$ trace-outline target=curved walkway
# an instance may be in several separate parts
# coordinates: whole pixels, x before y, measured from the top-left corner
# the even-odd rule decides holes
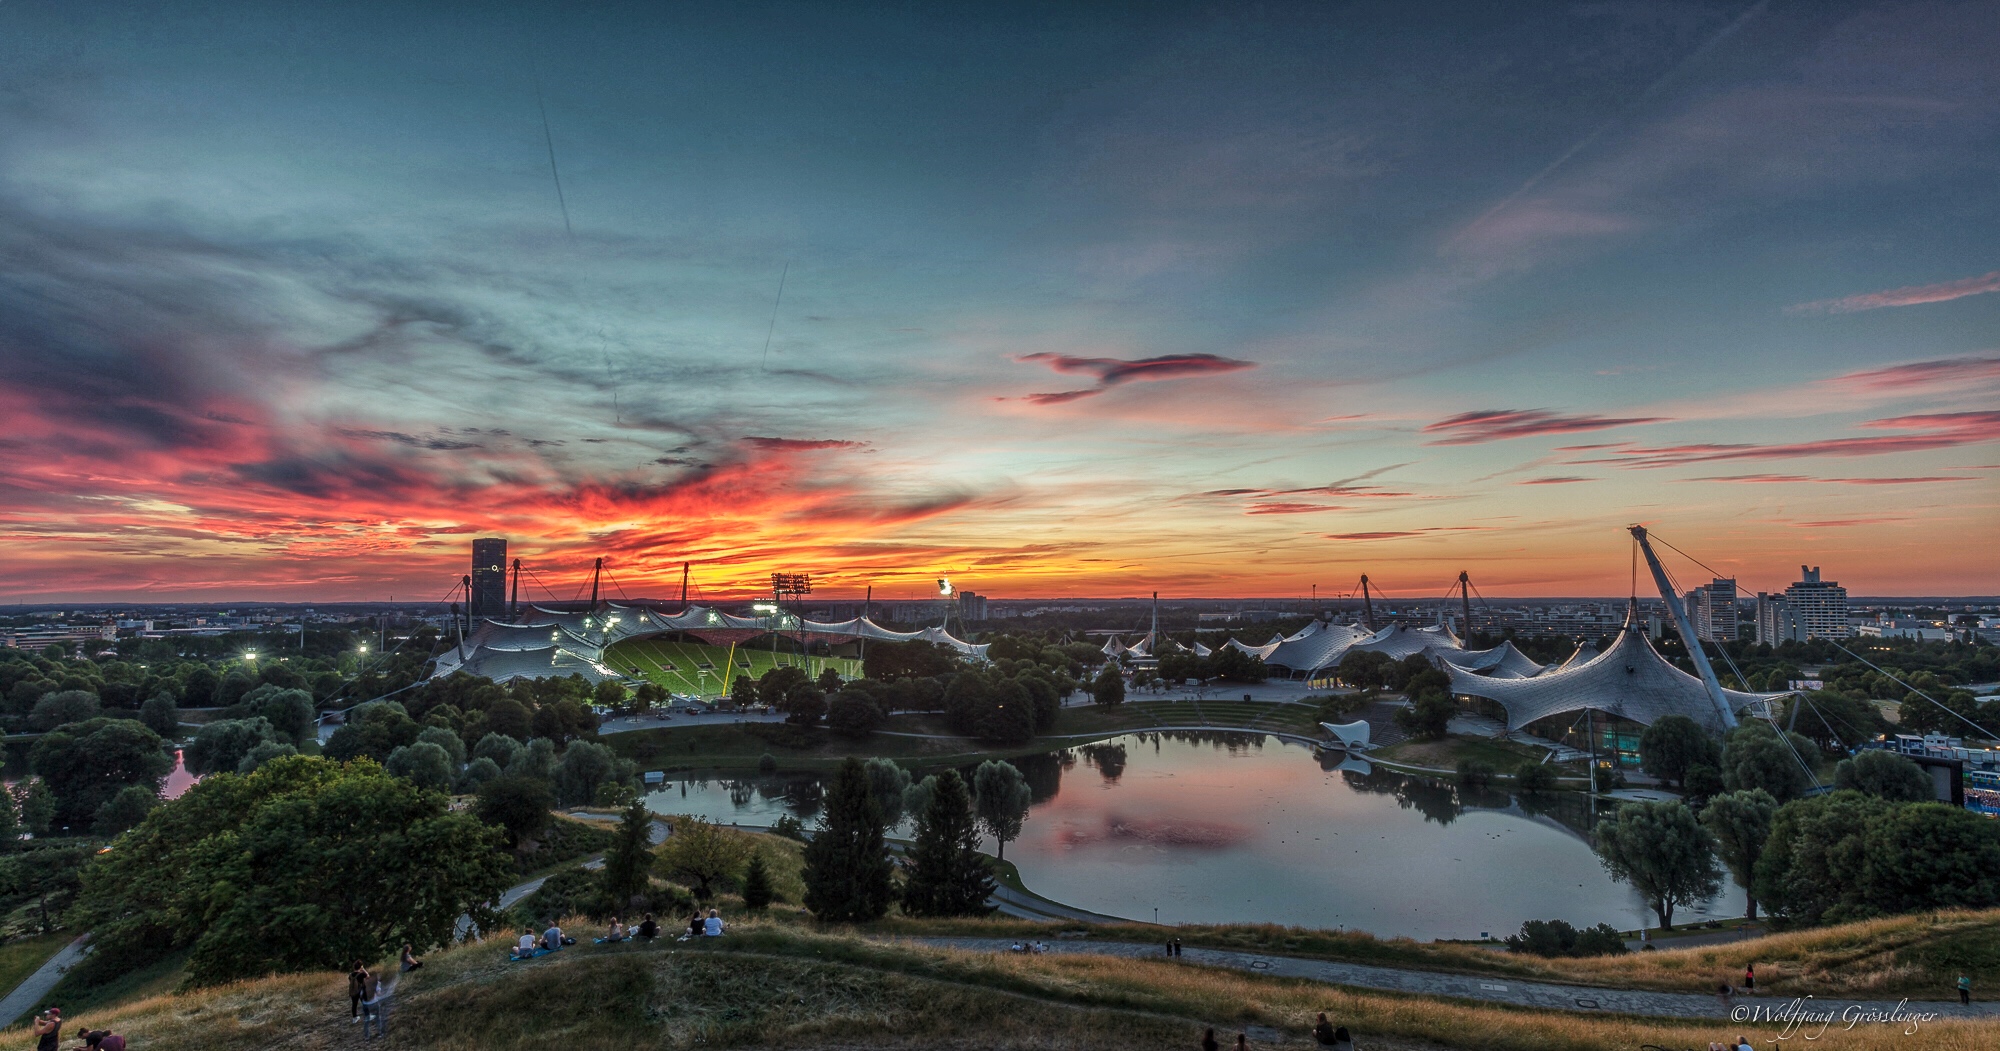
[[[1736,997],[1726,1007],[1718,996],[1590,987],[1317,960],[1251,952],[1185,947],[1181,962],[1413,995],[1447,997],[1547,1010],[1711,1019],[1729,1018],[1736,1008],[1780,1012],[1797,1003],[1791,998]],[[2000,1018],[2000,1003],[1976,1002],[1967,1008],[1955,1003],[1923,1001],[1883,1001],[1810,1000],[1805,1006],[1814,1011],[1841,1010],[1852,1006],[1860,1010],[1921,1012],[1944,1018]],[[1050,952],[1164,959],[1162,946],[1125,942],[1058,941],[1047,944]],[[1010,940],[938,937],[887,940],[976,951],[1006,952]]]
[[[0,1028],[11,1026],[47,995],[69,969],[82,960],[85,955],[90,935],[86,933],[69,943],[24,980],[0,1002]]]

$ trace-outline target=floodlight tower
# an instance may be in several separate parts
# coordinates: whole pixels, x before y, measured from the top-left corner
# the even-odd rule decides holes
[[[775,572],[770,574],[778,627],[783,628],[784,600],[787,595],[796,597],[812,593],[811,577],[804,573],[781,573]],[[777,632],[773,631],[773,652],[775,653]],[[802,651],[805,647],[802,631],[800,639]],[[798,619],[795,600],[794,617]]]

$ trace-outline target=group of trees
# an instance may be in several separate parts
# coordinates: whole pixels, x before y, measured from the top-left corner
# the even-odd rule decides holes
[[[1598,854],[1614,877],[1633,884],[1656,912],[1662,927],[1670,927],[1675,908],[1713,897],[1725,869],[1747,895],[1747,915],[1754,919],[1760,904],[1780,922],[1812,924],[1947,906],[1977,908],[2000,904],[2000,827],[1963,809],[1934,802],[1930,779],[1914,762],[1893,753],[1871,749],[1836,765],[1834,792],[1807,797],[1813,743],[1756,721],[1742,725],[1721,746],[1661,719],[1641,741],[1647,770],[1684,784],[1700,809],[1678,801],[1626,804],[1599,826],[1595,837]],[[1697,786],[1713,777],[1714,791],[1697,796]]]
[[[1001,848],[1020,833],[1031,793],[1019,770],[1004,761],[988,761],[975,770],[970,786],[956,770],[946,770],[912,785],[908,773],[886,760],[861,761],[849,758],[827,788],[821,824],[805,848],[805,906],[822,919],[849,923],[879,918],[899,899],[905,913],[917,916],[984,916],[994,886],[989,868],[978,847],[982,833],[994,836]],[[899,894],[893,879],[894,868],[886,844],[887,829],[906,814],[914,821],[915,833]]]

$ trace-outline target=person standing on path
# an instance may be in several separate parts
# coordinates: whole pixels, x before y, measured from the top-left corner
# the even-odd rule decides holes
[[[1743,988],[1746,995],[1754,995],[1755,991],[1755,984],[1754,963],[1750,964],[1746,964],[1746,968]]]
[[[1969,1006],[1971,985],[1969,976],[1961,974],[1957,979],[1956,986],[1962,1005]]]
[[[362,960],[356,959],[348,976],[348,990],[350,998],[351,1023],[359,1023],[361,1019],[361,1007],[363,1000],[367,998],[370,976]]]
[[[1236,1042],[1235,1051],[1248,1051],[1247,1036],[1243,1033],[1239,1033]]]
[[[1213,1027],[1207,1027],[1200,1042],[1200,1051],[1220,1051],[1220,1047]]]

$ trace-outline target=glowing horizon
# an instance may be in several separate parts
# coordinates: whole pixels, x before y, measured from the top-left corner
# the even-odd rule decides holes
[[[481,16],[369,3],[286,13],[251,5],[169,13],[111,3],[86,20],[54,6],[0,5],[0,258],[0,601],[430,601],[467,572],[471,536],[500,536],[558,592],[602,555],[628,594],[677,595],[683,560],[707,593],[756,594],[773,571],[811,571],[818,597],[959,587],[993,597],[1300,597],[1346,591],[1364,571],[1401,597],[1442,594],[1463,568],[1489,598],[1625,595],[1631,524],[1641,522],[1750,590],[1781,590],[1809,563],[1857,595],[2000,595],[2000,196],[1990,159],[2000,142],[2000,13],[1975,5],[1768,12],[1699,3],[1655,12],[1463,5],[1445,31],[1390,4],[1236,17],[1193,6],[1048,13],[993,6],[621,14],[522,4]]]

